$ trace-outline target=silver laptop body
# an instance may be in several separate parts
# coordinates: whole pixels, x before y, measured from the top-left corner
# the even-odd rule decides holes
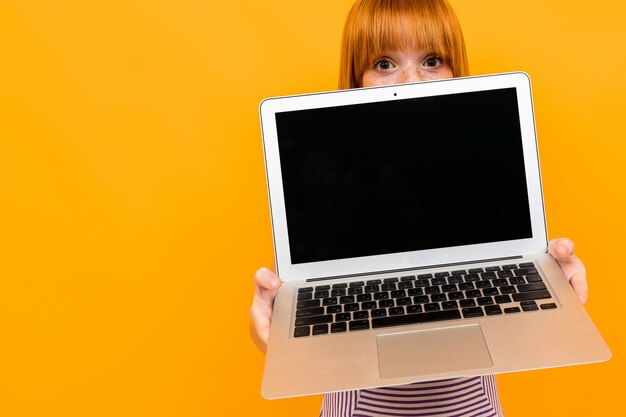
[[[283,282],[275,300],[261,393],[267,399],[403,384],[421,381],[581,364],[609,360],[611,353],[553,258],[547,254],[547,240],[530,82],[525,73],[502,74],[266,99],[260,107],[277,270]]]

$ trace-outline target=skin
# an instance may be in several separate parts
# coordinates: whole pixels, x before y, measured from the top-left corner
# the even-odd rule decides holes
[[[444,61],[426,50],[407,49],[395,51],[387,51],[382,55],[373,59],[370,66],[365,70],[362,78],[361,87],[367,87],[452,78],[452,70]],[[250,330],[253,341],[261,351],[265,352],[268,341],[274,299],[276,292],[281,284],[280,278],[271,270],[267,268],[259,268],[254,277],[255,291],[250,313],[251,317]],[[588,289],[585,266],[574,252],[574,243],[568,238],[558,238],[550,241],[548,247],[548,251],[557,261],[581,302],[586,303],[588,295]]]

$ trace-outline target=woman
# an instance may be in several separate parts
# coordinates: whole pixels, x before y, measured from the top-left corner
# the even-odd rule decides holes
[[[446,0],[358,0],[350,12],[345,25],[342,43],[339,88],[343,89],[442,79],[469,75],[465,46],[460,26],[454,12]],[[502,416],[494,375],[412,384],[405,386],[333,393],[325,396],[320,416],[375,416],[379,415],[444,416]],[[255,275],[256,290],[251,310],[252,337],[263,352],[268,340],[274,295],[282,282],[270,269],[260,268]],[[559,263],[583,304],[587,296],[586,272],[582,263],[573,252],[573,243],[567,239],[555,239],[549,242],[549,252]]]

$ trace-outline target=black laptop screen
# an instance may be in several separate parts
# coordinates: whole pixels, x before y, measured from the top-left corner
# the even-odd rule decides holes
[[[291,259],[293,264],[528,238],[532,237],[516,92],[514,88],[496,90],[278,113],[276,118]]]

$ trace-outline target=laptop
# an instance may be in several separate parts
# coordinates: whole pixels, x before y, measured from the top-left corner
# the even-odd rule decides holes
[[[283,284],[276,294],[261,391],[264,398],[271,399],[481,375],[606,361],[612,354],[556,263],[546,250],[548,244],[529,75],[520,72],[264,99],[260,111],[277,272]]]

